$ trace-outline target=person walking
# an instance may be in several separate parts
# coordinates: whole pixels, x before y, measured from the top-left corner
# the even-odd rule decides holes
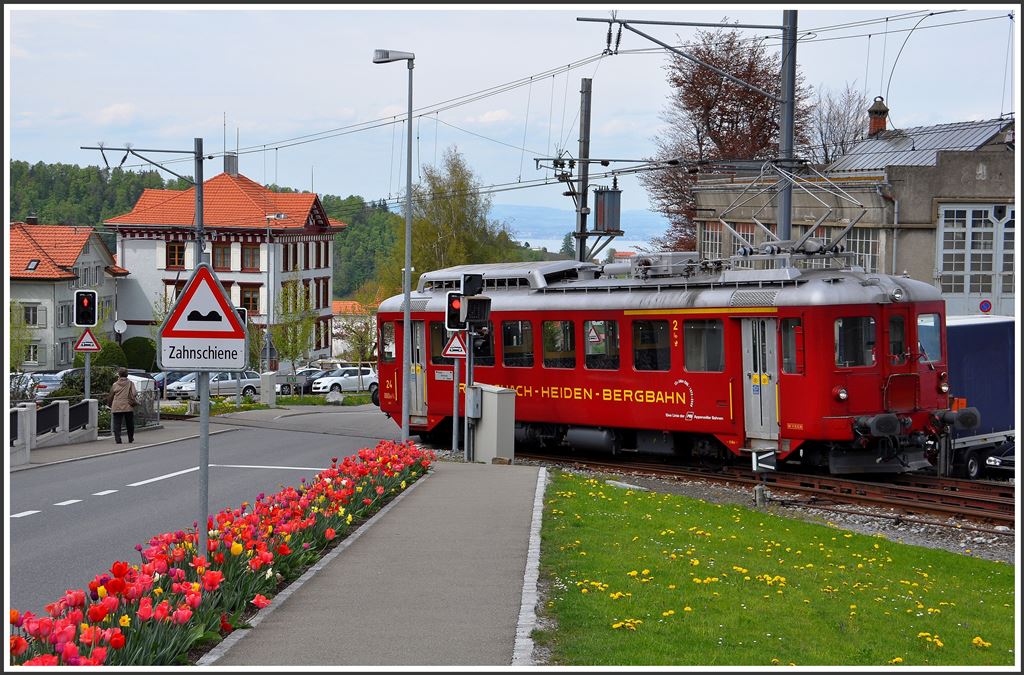
[[[138,402],[138,395],[135,385],[127,377],[127,368],[121,366],[118,370],[118,379],[111,385],[110,400],[110,406],[112,414],[112,429],[116,444],[121,444],[121,427],[123,422],[126,428],[128,443],[134,443],[134,408]]]

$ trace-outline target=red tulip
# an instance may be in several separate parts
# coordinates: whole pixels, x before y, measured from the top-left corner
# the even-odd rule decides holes
[[[102,604],[93,604],[88,608],[87,615],[90,621],[94,623],[98,623],[104,619],[107,616],[108,612],[107,608]]]
[[[107,654],[107,649],[104,647],[96,647],[91,651],[90,658],[94,664],[91,665],[101,665],[105,661]]]
[[[55,666],[60,664],[57,656],[53,654],[43,654],[26,661],[23,665],[28,666]]]
[[[115,577],[120,578],[124,577],[131,570],[131,566],[127,562],[121,561],[115,561],[111,567],[111,572]]]
[[[111,636],[109,643],[112,648],[116,650],[122,649],[125,645],[125,637],[122,633],[118,632]]]
[[[28,642],[23,637],[12,635],[10,638],[10,653],[15,657],[20,656],[28,650]]]
[[[209,592],[216,591],[223,580],[223,573],[220,571],[212,571],[212,570],[205,573],[202,580],[204,589]]]
[[[172,618],[175,623],[180,625],[188,622],[192,615],[192,611],[186,606],[182,606],[173,612]]]
[[[257,607],[261,609],[265,607],[270,604],[270,600],[261,594],[257,594],[250,602]]]

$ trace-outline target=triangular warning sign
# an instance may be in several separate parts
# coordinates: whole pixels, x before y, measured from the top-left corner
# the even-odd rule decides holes
[[[75,351],[90,352],[97,352],[101,350],[100,346],[94,335],[91,332],[87,327],[73,347]]]
[[[198,267],[179,297],[161,331],[161,337],[167,338],[246,339],[246,334],[231,303],[209,265],[203,262]]]
[[[593,343],[599,343],[602,341],[595,327],[591,325],[588,332],[588,342]]]
[[[449,340],[443,350],[442,355],[448,358],[455,358],[466,357],[467,353],[465,343],[460,332],[455,332]]]

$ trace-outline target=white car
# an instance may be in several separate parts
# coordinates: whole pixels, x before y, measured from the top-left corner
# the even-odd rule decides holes
[[[317,394],[324,394],[330,392],[353,391],[367,391],[372,394],[378,387],[377,373],[368,367],[344,367],[333,371],[315,380],[312,386],[312,393]]]

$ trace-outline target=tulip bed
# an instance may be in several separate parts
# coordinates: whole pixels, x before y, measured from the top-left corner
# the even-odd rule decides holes
[[[199,645],[215,643],[240,625],[247,613],[267,605],[281,585],[297,578],[358,521],[370,515],[426,472],[436,456],[412,444],[382,441],[374,448],[366,448],[340,462],[334,457],[330,467],[313,478],[269,496],[258,495],[255,502],[224,510],[209,519],[207,550],[200,555],[196,531],[168,532],[151,538],[147,546],[135,546],[142,556],[139,565],[115,560],[108,572],[95,577],[85,589],[70,590],[45,608],[46,616],[11,609],[10,653],[12,665],[133,666],[188,664],[188,653]]]

